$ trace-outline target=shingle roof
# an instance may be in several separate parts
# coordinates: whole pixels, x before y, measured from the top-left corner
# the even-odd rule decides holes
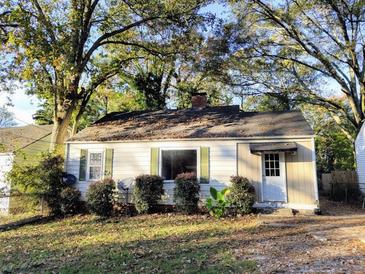
[[[91,126],[81,131],[67,141],[107,141],[130,140],[148,140],[171,139],[198,138],[227,138],[275,136],[294,136],[313,135],[313,131],[305,119],[300,111],[280,112],[246,112],[240,111],[238,106],[225,106],[221,107],[209,107],[202,109],[189,109],[156,111],[150,112],[146,111],[110,113]]]
[[[0,152],[11,152],[18,149],[23,148],[32,143],[42,138],[51,134],[52,130],[52,125],[27,125],[27,126],[4,128],[0,128]]]

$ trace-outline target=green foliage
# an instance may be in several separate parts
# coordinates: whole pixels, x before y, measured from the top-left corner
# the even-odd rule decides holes
[[[278,93],[263,94],[265,95],[247,97],[243,105],[242,104],[242,109],[245,111],[286,111],[291,110],[293,106],[292,99],[288,93],[280,92],[276,92]]]
[[[66,187],[61,191],[60,195],[61,201],[61,213],[65,215],[74,214],[80,211],[80,205],[81,207],[80,201],[81,193],[78,189],[68,186],[70,187]]]
[[[182,173],[177,176],[175,180],[174,197],[175,206],[178,211],[189,214],[197,213],[199,209],[198,207],[199,197],[200,186],[197,180],[195,173]]]
[[[38,163],[25,165],[15,163],[12,169],[8,174],[7,178],[12,183],[12,191],[16,191],[24,193],[33,194],[44,199],[51,211],[51,214],[57,215],[61,214],[61,202],[60,195],[63,188],[65,186],[62,181],[63,165],[64,161],[62,157],[58,155],[44,154]]]
[[[86,199],[87,205],[90,211],[96,215],[106,217],[112,215],[113,203],[113,193],[115,186],[115,182],[110,178],[106,178],[104,179],[90,184],[89,188],[86,194]]]
[[[352,125],[349,123],[343,123],[340,125],[335,121],[334,117],[327,112],[325,108],[306,105],[303,109],[306,118],[311,125],[316,135],[315,139],[316,151],[317,169],[319,173],[328,173],[335,170],[353,170],[355,166],[354,148],[353,141],[355,137],[353,131],[353,135],[348,136],[341,128],[347,128],[350,133]],[[341,101],[337,102],[341,104]]]
[[[228,195],[228,199],[231,206],[235,208],[236,213],[243,214],[247,214],[252,212],[252,207],[255,201],[255,190],[251,183],[250,183],[248,179],[241,176],[232,176],[230,181],[231,181],[230,191]]]
[[[152,175],[141,175],[135,178],[135,185],[133,189],[133,201],[138,212],[141,213],[148,213],[152,212],[163,194],[163,180],[160,176]]]
[[[224,216],[228,207],[230,206],[229,200],[227,198],[228,193],[229,194],[230,190],[227,188],[225,188],[220,191],[219,191],[213,187],[210,187],[210,191],[211,197],[206,200],[206,206],[209,211],[210,215],[211,215],[218,219]]]

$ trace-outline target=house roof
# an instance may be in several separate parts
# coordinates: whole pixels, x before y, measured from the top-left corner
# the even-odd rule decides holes
[[[143,140],[150,140],[204,138],[226,138],[257,137],[294,136],[313,135],[313,131],[305,119],[300,111],[280,112],[246,112],[240,111],[238,106],[224,106],[220,107],[209,107],[202,109],[184,109],[176,110],[150,111],[118,112],[110,113],[92,125],[81,131],[68,140],[70,142],[75,141],[100,141]]]
[[[18,149],[23,148],[51,134],[52,130],[52,125],[27,125],[27,126],[4,128],[0,128],[0,151],[5,152],[12,152]]]

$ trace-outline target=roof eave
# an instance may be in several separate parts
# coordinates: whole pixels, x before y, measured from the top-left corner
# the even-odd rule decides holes
[[[155,139],[132,139],[114,140],[102,141],[82,140],[73,140],[67,141],[64,143],[117,143],[140,142],[154,142],[177,141],[191,141],[218,140],[247,140],[270,139],[310,139],[316,136],[314,135],[316,134],[312,134],[308,135],[294,135],[272,136],[262,136],[240,137],[215,137],[207,138],[209,137],[195,138],[177,138]]]

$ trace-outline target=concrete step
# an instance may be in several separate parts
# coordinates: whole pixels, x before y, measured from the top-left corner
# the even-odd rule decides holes
[[[291,217],[295,214],[293,214],[293,210],[289,208],[262,208],[258,209],[259,213],[266,216],[275,217]]]

